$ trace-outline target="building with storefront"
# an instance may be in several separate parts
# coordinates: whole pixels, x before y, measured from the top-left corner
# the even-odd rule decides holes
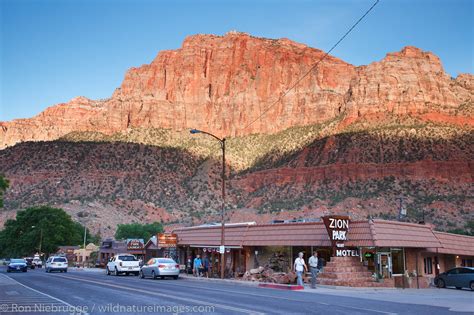
[[[474,255],[474,237],[437,232],[428,225],[382,220],[360,220],[350,222],[344,231],[335,233],[322,222],[263,224],[233,224],[225,227],[226,256],[225,260],[226,274],[230,277],[238,277],[255,267],[269,265],[281,272],[288,272],[299,252],[303,252],[306,260],[314,250],[328,265],[320,275],[320,282],[324,284],[356,286],[389,286],[423,288],[428,286],[437,274],[457,266],[472,266]],[[220,236],[221,231],[220,226],[198,226],[173,230],[177,237],[180,261],[192,259],[198,254],[209,257],[214,271],[218,271],[220,267],[219,245],[221,241]],[[337,242],[330,239],[331,235],[342,240]]]
[[[92,243],[88,243],[85,248],[81,248],[77,249],[74,250],[75,261],[78,265],[83,266],[87,266],[88,263],[92,253],[97,252],[99,248],[100,247]],[[92,261],[93,265],[96,263]]]
[[[98,255],[98,260],[97,265],[104,267],[108,263],[109,259],[119,254],[125,253],[135,255],[139,259],[144,260],[145,256],[145,245],[143,239],[131,239],[123,240],[105,239],[101,244],[99,248]]]
[[[80,249],[80,246],[59,246],[57,252],[54,254],[64,256],[67,258],[69,264],[71,265],[76,261],[76,257],[74,253],[75,250]]]
[[[161,257],[173,258],[176,262],[181,264],[180,258],[177,254],[177,237],[175,234],[167,233],[160,233],[155,236],[151,237],[145,245],[145,262],[152,258]]]

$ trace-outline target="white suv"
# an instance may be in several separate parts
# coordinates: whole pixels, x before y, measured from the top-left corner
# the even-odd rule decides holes
[[[68,262],[66,258],[67,257],[57,256],[53,256],[48,258],[45,265],[45,271],[48,272],[54,271],[67,272]]]
[[[127,276],[131,273],[138,275],[140,271],[140,264],[138,259],[134,255],[128,254],[119,254],[116,256],[111,258],[108,263],[106,267],[106,274],[109,275],[113,274],[117,276],[117,275],[125,273]]]

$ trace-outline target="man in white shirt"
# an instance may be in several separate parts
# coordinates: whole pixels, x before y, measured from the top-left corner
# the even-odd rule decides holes
[[[311,274],[311,288],[315,289],[316,287],[316,280],[318,271],[318,255],[316,251],[314,251],[312,256],[310,257],[309,262]]]
[[[301,251],[298,255],[298,258],[295,259],[294,266],[294,270],[296,271],[297,277],[297,284],[303,286],[303,282],[302,277],[304,271],[307,271],[307,267],[303,258],[303,254],[304,255]]]

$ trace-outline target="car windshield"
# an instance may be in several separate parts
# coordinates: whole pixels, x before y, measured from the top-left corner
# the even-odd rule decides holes
[[[54,258],[54,262],[66,262],[68,261],[64,258],[60,258],[62,257],[58,258]]]
[[[136,261],[138,260],[134,257],[136,256],[131,256],[132,255],[128,256],[119,256],[119,258],[117,259],[124,261]]]
[[[175,263],[174,260],[170,259],[158,259],[158,263],[173,263],[173,264]]]
[[[23,259],[11,259],[11,261],[9,262],[14,263],[25,263],[25,260]]]

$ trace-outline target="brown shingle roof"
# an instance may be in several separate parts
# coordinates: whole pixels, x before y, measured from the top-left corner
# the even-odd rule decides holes
[[[207,227],[185,228],[181,228],[174,230],[178,237],[178,244],[195,245],[206,245],[215,246],[220,245],[221,233],[221,226],[205,226]],[[241,246],[247,226],[226,226],[225,231],[225,244],[229,246]]]
[[[276,246],[281,245],[304,246],[330,246],[330,242],[325,228],[323,224],[319,222],[312,223],[286,223],[278,224],[258,225],[250,226],[245,236],[243,244],[245,246]]]
[[[443,254],[463,255],[470,256],[474,256],[474,237],[470,236],[439,232],[435,231],[434,233],[440,242],[442,246],[436,250],[436,248],[430,248],[429,251],[432,252],[437,252]]]
[[[323,246],[327,247],[331,245],[325,226],[322,222],[312,222],[308,223],[293,223],[226,226],[225,243],[229,246]],[[402,222],[378,220],[352,221],[349,230],[346,246],[379,247],[397,247],[430,248],[442,247],[440,243],[429,226]],[[178,243],[188,245],[204,245],[215,246],[220,245],[220,225],[189,228],[179,228],[173,231],[178,235]]]
[[[372,236],[376,247],[405,247],[418,248],[441,247],[441,244],[429,226],[425,225],[409,223],[393,221],[377,220],[369,221],[372,226]]]

